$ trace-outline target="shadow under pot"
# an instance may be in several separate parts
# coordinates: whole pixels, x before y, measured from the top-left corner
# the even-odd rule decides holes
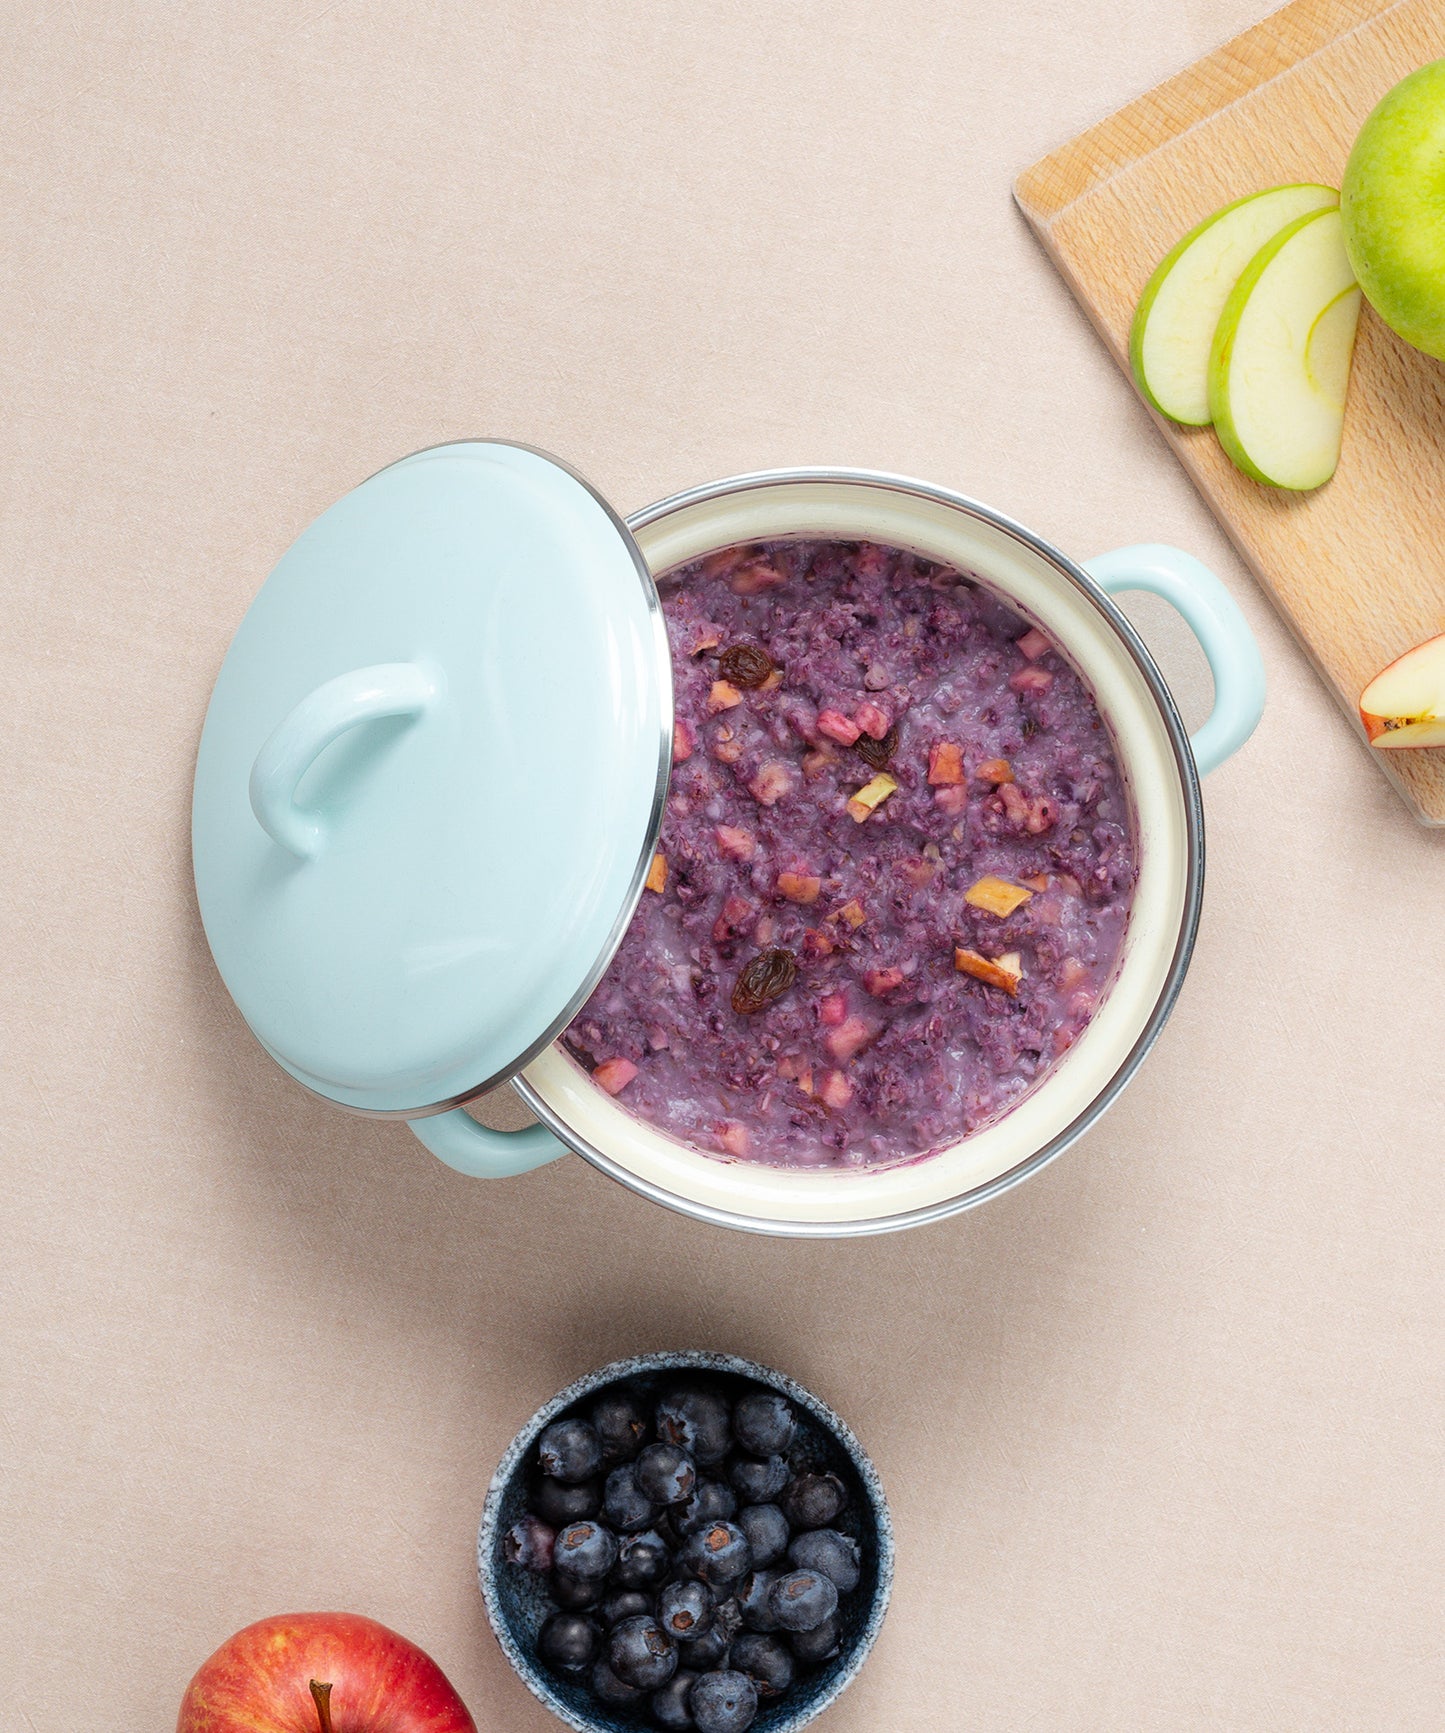
[[[1132,1076],[1169,1016],[1188,965],[1204,888],[1200,778],[1248,739],[1263,709],[1263,667],[1246,623],[1219,581],[1188,554],[1157,545],[1125,548],[1080,565],[1002,515],[948,490],[874,472],[807,470],[748,475],[693,489],[624,520],[556,458],[513,444],[468,441],[413,454],[360,484],[307,529],[280,560],[239,627],[212,694],[198,757],[192,825],[197,897],[215,961],[246,1022],[275,1061],[311,1092],[358,1114],[407,1120],[425,1146],[462,1173],[504,1178],[573,1151],[641,1194],[701,1219],[770,1233],[832,1237],[912,1226],[975,1205],[1034,1172],[1091,1126]],[[1214,675],[1215,709],[1191,743],[1153,658],[1111,597],[1132,588],[1168,599],[1198,636]],[[479,1125],[461,1106],[509,1081],[539,1122],[511,1134]]]

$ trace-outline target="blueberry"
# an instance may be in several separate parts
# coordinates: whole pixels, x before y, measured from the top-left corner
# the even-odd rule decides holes
[[[831,1579],[817,1571],[794,1570],[776,1578],[768,1592],[768,1610],[782,1629],[793,1632],[811,1630],[836,1611],[838,1603],[838,1589]]]
[[[801,1662],[808,1664],[818,1664],[833,1659],[840,1651],[840,1625],[836,1612],[810,1631],[790,1633],[789,1642],[795,1657]]]
[[[576,1672],[590,1665],[598,1655],[600,1648],[600,1634],[594,1622],[576,1611],[559,1611],[551,1615],[542,1626],[537,1639],[537,1654],[549,1666],[562,1672]]]
[[[600,1657],[593,1664],[588,1680],[591,1692],[599,1701],[609,1706],[621,1708],[635,1705],[641,1702],[646,1693],[642,1690],[629,1685],[615,1674],[605,1658]]]
[[[574,1485],[569,1485],[539,1473],[529,1490],[528,1503],[532,1512],[555,1529],[570,1523],[597,1516],[601,1507],[601,1487],[599,1481],[591,1480]]]
[[[694,1728],[694,1724],[688,1705],[689,1694],[698,1674],[680,1669],[670,1681],[653,1694],[650,1704],[653,1719],[664,1729],[681,1731]]]
[[[542,1433],[538,1447],[539,1464],[544,1474],[571,1486],[596,1477],[602,1465],[602,1445],[596,1429],[588,1422],[578,1419],[565,1419],[553,1423]]]
[[[740,1500],[748,1504],[763,1504],[775,1499],[788,1483],[791,1474],[786,1460],[781,1455],[773,1455],[764,1459],[741,1457],[734,1460],[729,1469],[729,1479]]]
[[[677,1551],[682,1544],[683,1536],[678,1528],[676,1519],[683,1507],[663,1507],[653,1527],[673,1552]]]
[[[689,1668],[702,1672],[726,1666],[736,1631],[735,1619],[724,1616],[724,1609],[720,1606],[714,1614],[713,1620],[701,1636],[685,1644],[679,1653]],[[729,1602],[725,1606],[732,1607],[733,1603]]]
[[[590,1580],[603,1578],[618,1560],[618,1542],[610,1531],[595,1521],[586,1521],[568,1525],[558,1533],[554,1548],[555,1568],[575,1577]]]
[[[804,1473],[792,1480],[778,1498],[779,1506],[794,1528],[808,1529],[829,1527],[842,1512],[848,1498],[841,1482],[835,1474]]]
[[[795,1537],[788,1549],[789,1560],[797,1568],[819,1572],[832,1580],[841,1593],[847,1593],[856,1588],[860,1579],[860,1554],[857,1542],[831,1529],[820,1529],[805,1532]]]
[[[647,1446],[639,1455],[636,1465],[636,1481],[642,1492],[660,1506],[680,1503],[690,1496],[696,1484],[696,1471],[693,1459],[685,1450],[669,1442]]]
[[[714,1610],[714,1597],[706,1584],[696,1579],[680,1579],[665,1586],[658,1597],[657,1618],[665,1633],[676,1642],[689,1643],[702,1635],[711,1622]]]
[[[742,1626],[741,1612],[735,1594],[729,1593],[726,1597],[720,1596],[714,1590],[716,1605],[714,1616],[714,1627],[722,1626],[731,1639]]]
[[[611,1464],[633,1460],[646,1441],[648,1428],[646,1409],[636,1397],[623,1389],[602,1394],[594,1404],[591,1413],[591,1420],[600,1440],[604,1462]]]
[[[663,1538],[654,1531],[645,1531],[640,1534],[625,1536],[620,1543],[612,1580],[617,1587],[630,1590],[650,1590],[663,1582],[672,1570],[672,1555]]]
[[[769,1566],[782,1557],[787,1547],[790,1532],[789,1525],[776,1504],[758,1504],[743,1507],[736,1516],[736,1522],[748,1540],[751,1559],[755,1567]]]
[[[602,1579],[581,1578],[567,1571],[554,1569],[549,1582],[549,1592],[553,1600],[563,1609],[572,1610],[588,1608],[596,1604],[602,1593]]]
[[[504,1535],[502,1541],[503,1556],[508,1562],[536,1572],[545,1572],[551,1568],[555,1536],[555,1530],[528,1511]]]
[[[731,1488],[720,1480],[699,1480],[691,1495],[674,1510],[673,1523],[679,1534],[685,1536],[714,1521],[732,1519],[737,1509],[737,1498]]]
[[[769,1593],[778,1573],[765,1569],[753,1569],[742,1583],[737,1599],[741,1621],[749,1629],[761,1632],[771,1632],[779,1629],[769,1603]]]
[[[637,1483],[635,1464],[625,1463],[612,1470],[606,1480],[602,1504],[602,1517],[618,1533],[636,1532],[648,1527],[657,1518],[659,1507],[643,1493]]]
[[[749,1675],[754,1681],[760,1699],[765,1700],[783,1695],[792,1685],[795,1673],[795,1656],[778,1636],[746,1631],[735,1640],[730,1666]]]
[[[635,1590],[615,1589],[605,1596],[598,1605],[597,1612],[605,1626],[610,1628],[628,1618],[652,1612],[652,1601],[648,1594]]]
[[[791,1405],[780,1395],[767,1391],[753,1391],[740,1399],[733,1413],[733,1430],[738,1442],[744,1450],[761,1457],[786,1452],[793,1441],[796,1431],[796,1419]]]
[[[752,1724],[757,1712],[757,1690],[751,1678],[742,1672],[729,1669],[702,1674],[693,1685],[688,1703],[698,1733],[743,1733]]]
[[[718,1521],[689,1535],[685,1541],[678,1557],[679,1566],[686,1572],[700,1578],[714,1587],[742,1576],[750,1567],[751,1562],[746,1538],[741,1529],[726,1521]]]
[[[678,1665],[677,1651],[655,1619],[648,1614],[626,1619],[614,1628],[609,1635],[607,1657],[611,1670],[626,1684],[648,1691],[657,1689],[671,1678]]]
[[[668,1393],[658,1403],[656,1414],[658,1438],[688,1452],[699,1465],[708,1466],[721,1463],[732,1444],[731,1416],[727,1402],[715,1392],[693,1389],[678,1389]]]

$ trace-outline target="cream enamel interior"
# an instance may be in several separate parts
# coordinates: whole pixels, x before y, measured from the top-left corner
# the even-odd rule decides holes
[[[976,575],[1013,603],[1061,646],[1090,685],[1113,735],[1131,789],[1139,835],[1140,873],[1116,981],[1081,1038],[1030,1095],[995,1122],[927,1159],[872,1172],[801,1172],[721,1159],[677,1142],[598,1089],[558,1043],[541,1054],[522,1073],[525,1089],[583,1145],[648,1189],[715,1212],[782,1224],[862,1223],[915,1213],[957,1199],[1007,1174],[1058,1138],[1085,1113],[1132,1053],[1167,987],[1187,904],[1188,829],[1181,775],[1160,707],[1123,640],[1093,602],[1025,541],[949,502],[882,485],[839,480],[757,481],[735,491],[683,502],[633,531],[652,570],[659,574],[733,542],[799,535],[874,540],[907,547]]]

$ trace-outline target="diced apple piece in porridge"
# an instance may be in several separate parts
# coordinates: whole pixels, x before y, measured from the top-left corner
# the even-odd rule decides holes
[[[839,1110],[847,1106],[852,1099],[854,1091],[852,1083],[841,1071],[834,1069],[824,1073],[819,1083],[817,1094],[819,1100],[832,1109]]]
[[[659,849],[654,856],[645,883],[645,889],[661,894],[665,891],[668,879],[668,863],[664,853]]]
[[[680,720],[674,722],[672,758],[674,763],[681,763],[690,758],[694,749],[695,742],[688,724]]]
[[[880,772],[854,794],[847,802],[847,810],[857,823],[861,823],[884,801],[898,789],[899,785],[896,780],[885,772]]]
[[[742,701],[741,692],[727,680],[716,680],[711,685],[708,701],[708,708],[711,713],[716,714],[739,705]]]
[[[819,876],[787,872],[782,872],[777,875],[776,886],[779,895],[787,900],[798,904],[809,905],[816,902],[821,891],[821,880]]]
[[[997,786],[1012,783],[1014,779],[1014,773],[1010,762],[1005,759],[991,759],[979,764],[976,771],[977,779]]]
[[[1052,671],[1033,665],[1029,665],[1019,670],[1011,676],[1008,683],[1011,689],[1018,693],[1040,694],[1048,691],[1055,681]]]
[[[1016,641],[1016,646],[1029,661],[1036,661],[1052,647],[1043,633],[1036,628],[1032,628]]]
[[[638,1074],[638,1067],[626,1058],[615,1057],[601,1061],[595,1068],[592,1074],[593,1081],[610,1095],[617,1096]]]
[[[837,709],[827,708],[819,713],[816,726],[818,732],[845,746],[851,746],[858,740],[861,730],[858,724]]]
[[[864,988],[873,996],[880,997],[902,985],[906,978],[902,968],[895,966],[868,970],[863,977]]]
[[[832,1057],[840,1063],[848,1061],[862,1051],[874,1037],[875,1030],[860,1017],[854,1015],[846,1018],[841,1024],[831,1029],[824,1039],[824,1043]]]
[[[1033,893],[1021,885],[1017,885],[993,875],[986,875],[964,892],[964,902],[1003,918],[1008,916],[1030,899]]]
[[[886,710],[870,699],[860,704],[854,711],[853,719],[862,733],[880,741],[886,736],[891,725],[891,718]]]
[[[752,860],[756,847],[755,833],[743,828],[724,824],[716,826],[714,832],[721,853],[725,858],[736,861]]]
[[[933,786],[960,784],[965,780],[961,747],[954,742],[937,742],[929,749],[928,782]]]
[[[778,1060],[776,1068],[778,1076],[785,1081],[795,1082],[805,1095],[811,1095],[813,1091],[813,1070],[810,1062],[800,1054],[787,1054]]]
[[[822,997],[818,1004],[818,1012],[820,1023],[826,1027],[839,1027],[846,1021],[848,1015],[846,994],[834,993]]]
[[[757,556],[757,548],[744,545],[733,545],[705,555],[699,562],[699,574],[705,580],[725,579],[740,567]]]
[[[866,921],[866,914],[860,902],[856,899],[849,899],[837,912],[837,917],[847,923],[849,927],[855,930],[861,927]]]
[[[934,797],[935,804],[941,812],[950,817],[959,817],[966,810],[968,796],[966,787],[962,784],[950,784],[937,788]]]
[[[712,930],[715,943],[722,943],[731,937],[744,931],[751,922],[756,912],[752,904],[734,893],[730,893],[725,900]]]
[[[777,565],[765,558],[759,558],[748,563],[733,573],[727,582],[735,595],[753,595],[786,582],[786,573]]]
[[[779,761],[768,761],[763,764],[748,786],[753,798],[764,806],[771,807],[791,791],[794,785],[794,771],[789,764]]]
[[[1016,997],[1023,973],[1020,954],[1009,953],[995,960],[989,959],[970,949],[958,947],[954,953],[955,969]]]
[[[725,1121],[717,1126],[716,1133],[719,1143],[726,1152],[745,1160],[750,1152],[751,1140],[748,1128],[737,1121]]]

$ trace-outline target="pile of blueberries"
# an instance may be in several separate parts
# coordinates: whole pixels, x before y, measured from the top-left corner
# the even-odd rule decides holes
[[[847,1533],[849,1494],[836,1474],[793,1467],[800,1430],[792,1405],[775,1392],[757,1386],[731,1403],[719,1390],[692,1385],[667,1390],[654,1402],[635,1386],[614,1386],[595,1399],[587,1416],[557,1420],[542,1433],[525,1513],[502,1538],[503,1556],[514,1565],[545,1574],[556,1608],[540,1628],[536,1651],[550,1670],[581,1683],[607,1708],[649,1715],[663,1729],[696,1729],[698,1733],[744,1733],[763,1706],[785,1695],[803,1670],[828,1662],[840,1652],[840,1602],[859,1587],[860,1547]]]

